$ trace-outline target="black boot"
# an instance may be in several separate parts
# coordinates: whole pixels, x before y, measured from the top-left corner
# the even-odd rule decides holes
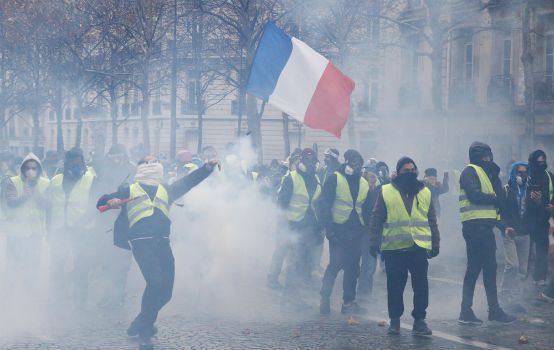
[[[474,313],[472,309],[470,308],[471,309],[463,310],[461,312],[458,321],[459,324],[466,325],[482,325],[483,321],[477,318]]]
[[[491,321],[495,321],[503,323],[511,323],[515,321],[516,319],[515,317],[507,314],[498,306],[489,310],[488,320]]]
[[[390,319],[390,324],[388,329],[387,334],[392,335],[399,335],[400,333],[400,318]]]
[[[415,320],[413,325],[412,334],[418,336],[425,336],[432,335],[432,331],[431,330],[423,319],[418,319],[420,320]]]
[[[342,305],[341,312],[343,314],[363,314],[367,311],[364,308],[360,307],[356,301],[352,301],[348,302],[344,302]]]

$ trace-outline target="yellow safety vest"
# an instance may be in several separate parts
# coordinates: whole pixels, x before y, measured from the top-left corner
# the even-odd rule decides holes
[[[412,209],[409,215],[407,211],[400,193],[392,184],[387,184],[382,187],[382,194],[387,210],[387,218],[383,230],[383,234],[381,250],[397,250],[411,247],[414,243],[418,246],[430,250],[432,247],[432,235],[428,220],[428,214],[431,203],[431,191],[426,187],[419,191],[413,200]]]
[[[549,197],[548,199],[550,203],[554,197],[554,188],[553,184],[552,179],[550,176],[550,172],[549,174],[548,170],[544,170],[546,171],[546,175],[548,179],[549,183]]]
[[[369,184],[364,178],[360,177],[359,190],[356,202],[354,203],[348,183],[345,176],[339,172],[335,172],[337,180],[336,195],[332,210],[333,223],[342,224],[346,222],[350,216],[351,213],[354,209],[358,215],[360,222],[365,226],[365,222],[362,213],[362,206],[366,199],[369,189]]]
[[[200,168],[195,164],[193,163],[188,163],[183,166],[183,168],[187,171],[187,175],[188,175],[198,169]]]
[[[30,199],[26,201],[22,206],[15,208],[8,208],[8,221],[17,221],[17,225],[24,223],[29,229],[35,233],[42,233],[46,228],[46,210],[38,206],[35,200]],[[16,189],[17,197],[20,198],[24,196],[25,192],[25,184],[23,180],[20,176],[12,176],[10,179]],[[39,177],[35,190],[42,196],[48,188],[50,181],[45,177]]]
[[[321,194],[321,187],[316,176],[317,185],[312,198],[310,198],[303,177],[296,171],[292,171],[290,174],[293,185],[293,193],[289,205],[287,213],[287,217],[289,221],[298,222],[303,220],[309,208],[311,207],[315,214],[314,204],[319,198]]]
[[[497,211],[495,205],[479,205],[471,203],[467,197],[465,191],[460,187],[459,197],[460,215],[462,222],[478,219],[497,219]],[[474,168],[479,178],[482,192],[486,194],[496,195],[491,182],[485,171],[480,167],[470,163],[468,166]]]
[[[54,228],[65,227],[72,227],[78,224],[81,228],[84,225],[88,226],[91,222],[80,222],[89,209],[90,191],[95,176],[88,168],[85,173],[77,183],[76,183],[67,197],[63,187],[64,174],[59,174],[53,177],[51,181],[49,190],[51,195],[52,205],[52,222]]]
[[[133,183],[130,187],[130,198],[137,198],[127,203],[127,213],[130,228],[139,221],[154,214],[154,208],[158,208],[165,216],[169,217],[169,196],[167,191],[163,185],[158,185],[156,195],[153,202],[148,195],[140,185],[139,183]]]

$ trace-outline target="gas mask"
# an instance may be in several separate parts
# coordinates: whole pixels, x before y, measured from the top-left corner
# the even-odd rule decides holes
[[[516,181],[517,185],[521,186],[522,185],[523,185],[525,181],[523,177],[519,175],[516,176]]]
[[[64,171],[64,175],[70,178],[78,178],[82,176],[85,172],[85,170],[86,170],[84,166],[80,164],[68,164],[65,170]]]

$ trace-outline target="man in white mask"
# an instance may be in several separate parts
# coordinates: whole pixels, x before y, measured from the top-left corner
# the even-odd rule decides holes
[[[169,185],[163,183],[164,168],[156,156],[146,156],[138,162],[134,184],[121,186],[117,192],[102,196],[97,203],[98,208],[106,205],[113,209],[122,208],[114,226],[114,244],[122,248],[130,249],[146,281],[146,286],[142,298],[141,311],[126,331],[129,336],[139,335],[141,349],[152,349],[152,344],[150,339],[157,331],[154,325],[160,310],[171,299],[175,274],[175,268],[174,259],[169,240],[171,220],[169,218],[169,211],[171,204],[209,176],[215,167],[220,165],[217,160],[210,160],[199,169]]]
[[[13,287],[22,282],[26,290],[35,286],[38,278],[42,247],[42,242],[46,232],[46,215],[49,202],[44,194],[48,187],[50,181],[42,175],[41,161],[31,152],[23,161],[20,168],[20,175],[11,177],[6,186],[7,222],[7,238],[6,281],[5,286]]]

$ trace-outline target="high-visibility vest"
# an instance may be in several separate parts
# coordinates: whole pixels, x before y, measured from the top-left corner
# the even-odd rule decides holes
[[[305,184],[304,178],[296,171],[292,171],[290,175],[293,185],[293,192],[287,212],[287,217],[289,221],[298,222],[303,220],[309,208],[312,208],[315,215],[314,203],[319,199],[321,193],[321,187],[317,178],[316,179],[316,189],[311,199],[310,197]]]
[[[414,243],[418,246],[430,250],[432,247],[432,235],[428,220],[428,214],[431,203],[431,192],[426,186],[414,196],[411,213],[408,213],[400,193],[392,184],[387,184],[382,187],[382,194],[384,202],[386,206],[387,216],[383,231],[381,250],[397,250],[411,247]]]
[[[129,228],[142,219],[154,215],[154,208],[158,208],[166,217],[169,217],[169,196],[167,191],[163,185],[158,185],[157,191],[154,200],[151,200],[147,193],[144,190],[139,183],[134,183],[130,185],[130,198],[135,198],[127,204],[127,212],[129,224]]]
[[[465,191],[460,187],[459,197],[460,217],[462,222],[478,219],[497,219],[497,211],[495,205],[480,205],[471,203],[467,197]],[[496,195],[491,182],[485,171],[480,167],[470,163],[468,166],[474,168],[478,176],[481,187],[481,192],[492,195]]]
[[[183,165],[183,169],[185,169],[187,175],[200,168],[195,164],[191,162],[192,163],[185,163],[187,164]]]
[[[369,184],[364,178],[360,177],[359,184],[359,189],[356,202],[354,202],[346,177],[341,173],[337,171],[335,172],[337,180],[336,194],[332,209],[333,223],[342,224],[346,222],[350,216],[351,212],[355,210],[361,223],[365,226],[365,221],[362,214],[362,206],[366,199],[369,189]]]
[[[549,196],[548,200],[550,203],[554,197],[554,188],[553,184],[552,179],[548,170],[545,170],[547,178],[548,178],[549,184],[548,188],[549,190]]]
[[[52,205],[52,225],[54,228],[65,227],[73,227],[78,223],[89,210],[90,190],[95,176],[88,168],[84,175],[79,179],[67,197],[63,187],[64,174],[58,174],[51,179],[49,190],[51,195]],[[91,223],[88,221],[79,223],[80,226],[87,226]]]
[[[15,221],[19,225],[23,224],[33,232],[36,233],[42,233],[46,228],[46,210],[39,207],[34,199],[31,199],[26,201],[23,205],[16,208],[8,208],[8,221]],[[10,179],[16,189],[17,198],[22,198],[25,194],[25,184],[23,180],[20,176],[12,176]],[[38,194],[42,195],[47,191],[50,181],[45,177],[39,177],[35,189]]]

